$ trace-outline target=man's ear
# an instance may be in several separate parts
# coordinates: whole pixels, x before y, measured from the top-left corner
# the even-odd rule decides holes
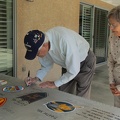
[[[44,47],[49,46],[49,42],[45,42],[47,43],[43,43],[43,45]]]

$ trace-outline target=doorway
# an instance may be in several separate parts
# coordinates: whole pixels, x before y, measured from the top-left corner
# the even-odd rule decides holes
[[[94,24],[95,27],[94,28],[93,45],[93,50],[97,58],[96,64],[97,63],[101,63],[106,61],[107,59],[107,51],[106,53],[107,49],[107,45],[108,33],[108,26],[107,17],[108,11],[97,8],[95,8],[95,11]]]
[[[107,17],[108,11],[106,10],[101,9],[94,6],[89,5],[87,4],[81,3],[80,6],[80,10],[79,27],[79,34],[81,35],[89,42],[91,50],[95,53],[96,57],[96,62],[97,64],[102,63],[107,61],[107,49],[108,51],[107,47],[108,35],[108,30]]]

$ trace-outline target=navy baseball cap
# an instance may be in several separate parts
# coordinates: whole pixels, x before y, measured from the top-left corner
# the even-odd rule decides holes
[[[38,30],[33,30],[31,31],[30,31],[25,35],[24,40],[24,44],[27,50],[26,53],[25,58],[29,60],[33,60],[36,56],[39,48],[40,48],[40,45],[41,47],[44,42],[45,38],[45,34],[42,32]]]

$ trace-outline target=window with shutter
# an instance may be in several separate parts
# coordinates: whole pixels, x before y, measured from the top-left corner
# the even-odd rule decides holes
[[[0,73],[4,73],[6,74],[11,72],[11,76],[12,74],[12,61],[13,57],[12,59],[13,39],[13,32],[12,17],[12,6],[13,8],[12,4],[13,6],[12,2],[13,4],[12,0],[0,0]]]

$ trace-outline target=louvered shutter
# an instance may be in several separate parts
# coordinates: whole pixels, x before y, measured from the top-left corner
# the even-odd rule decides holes
[[[0,72],[8,72],[8,68],[11,68],[12,66],[12,28],[11,30],[12,26],[12,14],[11,16],[12,10],[12,0],[0,0]]]
[[[7,70],[7,64],[6,66],[7,60],[7,56],[6,52],[7,48],[7,15],[6,2],[2,0],[0,0],[0,72],[3,71]]]
[[[92,28],[93,22],[92,24],[93,20],[93,16],[92,18],[93,14],[93,7],[88,5],[82,5],[80,6],[81,10],[80,9],[81,13],[80,12],[81,20],[80,18],[81,22],[81,34],[90,44],[92,47]]]

